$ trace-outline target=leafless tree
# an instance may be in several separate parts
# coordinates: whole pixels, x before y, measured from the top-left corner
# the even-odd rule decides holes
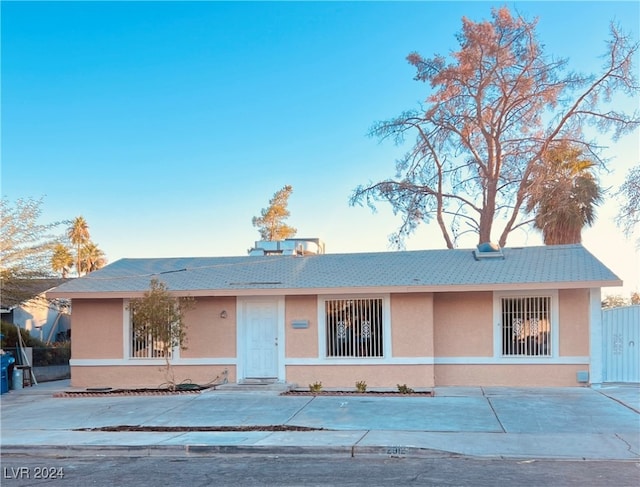
[[[401,145],[407,136],[415,136],[415,143],[396,164],[396,177],[357,187],[351,197],[351,204],[366,203],[374,209],[377,201],[387,201],[402,218],[402,224],[392,239],[399,247],[421,222],[435,219],[448,248],[453,248],[459,235],[469,231],[477,233],[479,242],[490,242],[495,232],[499,244],[504,246],[511,231],[533,223],[523,210],[534,176],[534,168],[553,145],[562,142],[570,144],[599,165],[604,165],[601,143],[587,135],[585,127],[594,127],[598,133],[610,133],[615,141],[640,125],[640,112],[626,113],[612,108],[612,97],[620,95],[637,98],[640,91],[632,64],[639,45],[611,24],[608,48],[600,73],[587,75],[567,71],[568,61],[547,56],[536,35],[537,20],[530,21],[504,7],[492,10],[492,20],[477,22],[462,18],[462,31],[457,36],[461,49],[452,53],[449,61],[440,54],[428,59],[412,52],[406,59],[418,70],[415,79],[427,83],[431,88],[423,106],[374,125],[370,135],[383,139],[390,138]],[[503,228],[494,229],[497,220],[504,223]]]

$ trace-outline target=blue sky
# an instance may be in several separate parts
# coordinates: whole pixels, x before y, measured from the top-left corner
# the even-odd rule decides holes
[[[478,21],[489,17],[491,8],[505,4],[528,17],[539,16],[538,34],[548,54],[569,58],[571,67],[588,73],[598,70],[611,19],[638,40],[639,2],[224,2],[2,2],[2,194],[12,200],[22,197],[44,198],[43,222],[85,216],[93,239],[113,262],[121,257],[243,255],[259,236],[251,221],[285,183],[293,186],[288,223],[298,228],[298,235],[325,239],[328,252],[384,251],[399,222],[383,204],[375,215],[367,208],[349,206],[348,200],[355,186],[394,175],[394,160],[403,150],[366,136],[372,124],[413,107],[426,96],[425,86],[413,80],[414,71],[404,58],[413,50],[427,56],[455,51],[462,15]],[[600,209],[597,226],[584,232],[584,244],[626,281],[624,292],[640,288],[640,256],[612,223],[618,204],[610,197]],[[617,187],[628,169],[639,162],[638,132],[609,147],[610,172],[600,175],[604,187]],[[407,243],[407,249],[441,248],[445,245],[433,225],[421,229]],[[540,237],[534,231],[514,235],[509,245],[540,244]]]

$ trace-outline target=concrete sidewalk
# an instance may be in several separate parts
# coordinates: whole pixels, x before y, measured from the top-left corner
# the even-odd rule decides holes
[[[86,397],[54,398],[53,393],[70,389],[68,381],[58,381],[10,392],[1,396],[1,440],[3,453],[91,455],[105,454],[150,455],[203,454],[221,452],[285,454],[290,453],[407,456],[455,454],[490,458],[640,460],[640,387],[627,385],[587,388],[436,388],[434,397],[304,396],[281,396],[257,392],[223,393],[216,391],[174,396]],[[78,431],[82,429],[123,425],[156,427],[267,426],[280,425],[321,428],[317,431],[244,431],[204,432],[200,431],[128,432]]]

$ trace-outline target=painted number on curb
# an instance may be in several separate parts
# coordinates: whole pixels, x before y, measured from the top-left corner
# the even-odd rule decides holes
[[[402,456],[406,455],[407,451],[406,447],[395,446],[393,447],[388,447],[387,450],[387,455],[394,456]]]

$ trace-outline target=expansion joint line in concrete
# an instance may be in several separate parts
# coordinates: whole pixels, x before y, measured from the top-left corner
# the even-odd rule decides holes
[[[357,440],[351,447],[351,457],[355,457],[355,450],[359,443],[369,434],[370,430],[367,430],[364,435]]]
[[[485,391],[483,387],[481,387],[482,394],[485,399],[486,399],[488,404],[492,411],[496,420],[500,426],[501,429],[503,433],[506,433],[506,429],[504,427],[498,416],[490,399],[485,393]]]
[[[288,425],[297,415],[301,413],[303,409],[307,407],[312,401],[316,399],[317,396],[312,396],[310,399],[297,410],[286,420],[284,424]]]
[[[608,395],[599,390],[595,389],[592,390],[594,390],[605,397],[612,400],[626,407],[634,412],[640,415],[640,411],[636,409],[630,405],[614,397]]]
[[[632,446],[632,445],[623,438],[617,433],[615,435],[616,439],[617,438],[621,441],[627,446],[627,450],[635,455],[639,455],[639,452],[633,451]]]

